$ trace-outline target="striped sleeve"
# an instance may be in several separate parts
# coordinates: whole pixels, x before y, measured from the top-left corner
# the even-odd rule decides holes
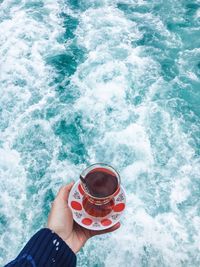
[[[58,235],[47,228],[44,228],[37,232],[28,242],[17,257],[16,259],[4,266],[7,267],[30,267],[28,266],[35,267],[51,267],[49,266],[58,267],[76,267],[76,256],[72,250],[67,245]]]

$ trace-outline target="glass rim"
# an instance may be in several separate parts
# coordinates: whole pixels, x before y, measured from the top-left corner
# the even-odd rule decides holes
[[[101,200],[101,201],[103,200],[112,198],[118,190],[120,186],[121,182],[121,178],[118,172],[115,168],[108,164],[100,162],[96,163],[90,165],[83,170],[80,175],[81,176],[84,178],[91,170],[95,169],[95,166],[105,167],[106,170],[106,166],[108,170],[114,171],[114,172],[116,175],[117,181],[118,179],[118,184],[117,188],[113,194],[106,197],[96,197],[92,195],[87,191],[86,191],[84,183],[81,180],[81,183],[83,190],[85,194],[93,199],[97,200]],[[82,176],[83,172],[85,174]]]

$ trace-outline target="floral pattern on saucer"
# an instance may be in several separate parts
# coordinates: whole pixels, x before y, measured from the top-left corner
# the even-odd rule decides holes
[[[92,230],[103,230],[111,227],[116,224],[120,220],[121,216],[125,209],[126,203],[126,198],[124,189],[121,185],[120,187],[116,192],[114,196],[114,198],[115,204],[111,213],[105,217],[94,217],[88,214],[84,209],[82,203],[84,192],[82,187],[80,181],[77,181],[74,185],[70,192],[68,203],[68,204],[72,211],[74,220],[80,225],[84,227],[85,228]]]

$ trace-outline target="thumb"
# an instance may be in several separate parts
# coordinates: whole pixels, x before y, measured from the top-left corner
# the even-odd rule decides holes
[[[69,183],[68,185],[64,186],[61,187],[58,193],[56,198],[60,200],[62,200],[66,202],[67,203],[69,195],[70,192],[74,184],[74,182]]]

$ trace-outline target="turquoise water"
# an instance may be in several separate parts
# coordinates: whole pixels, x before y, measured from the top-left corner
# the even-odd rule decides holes
[[[88,165],[95,162],[106,162],[117,168],[121,174],[123,184],[127,192],[127,209],[122,221],[121,229],[116,233],[96,238],[88,242],[78,256],[78,267],[126,267],[200,267],[200,111],[200,8],[200,1],[144,0],[47,0],[43,1],[21,0],[0,0],[0,266],[15,256],[22,246],[37,229],[45,226],[51,202],[62,184],[66,184],[72,179],[77,180],[80,172]]]

